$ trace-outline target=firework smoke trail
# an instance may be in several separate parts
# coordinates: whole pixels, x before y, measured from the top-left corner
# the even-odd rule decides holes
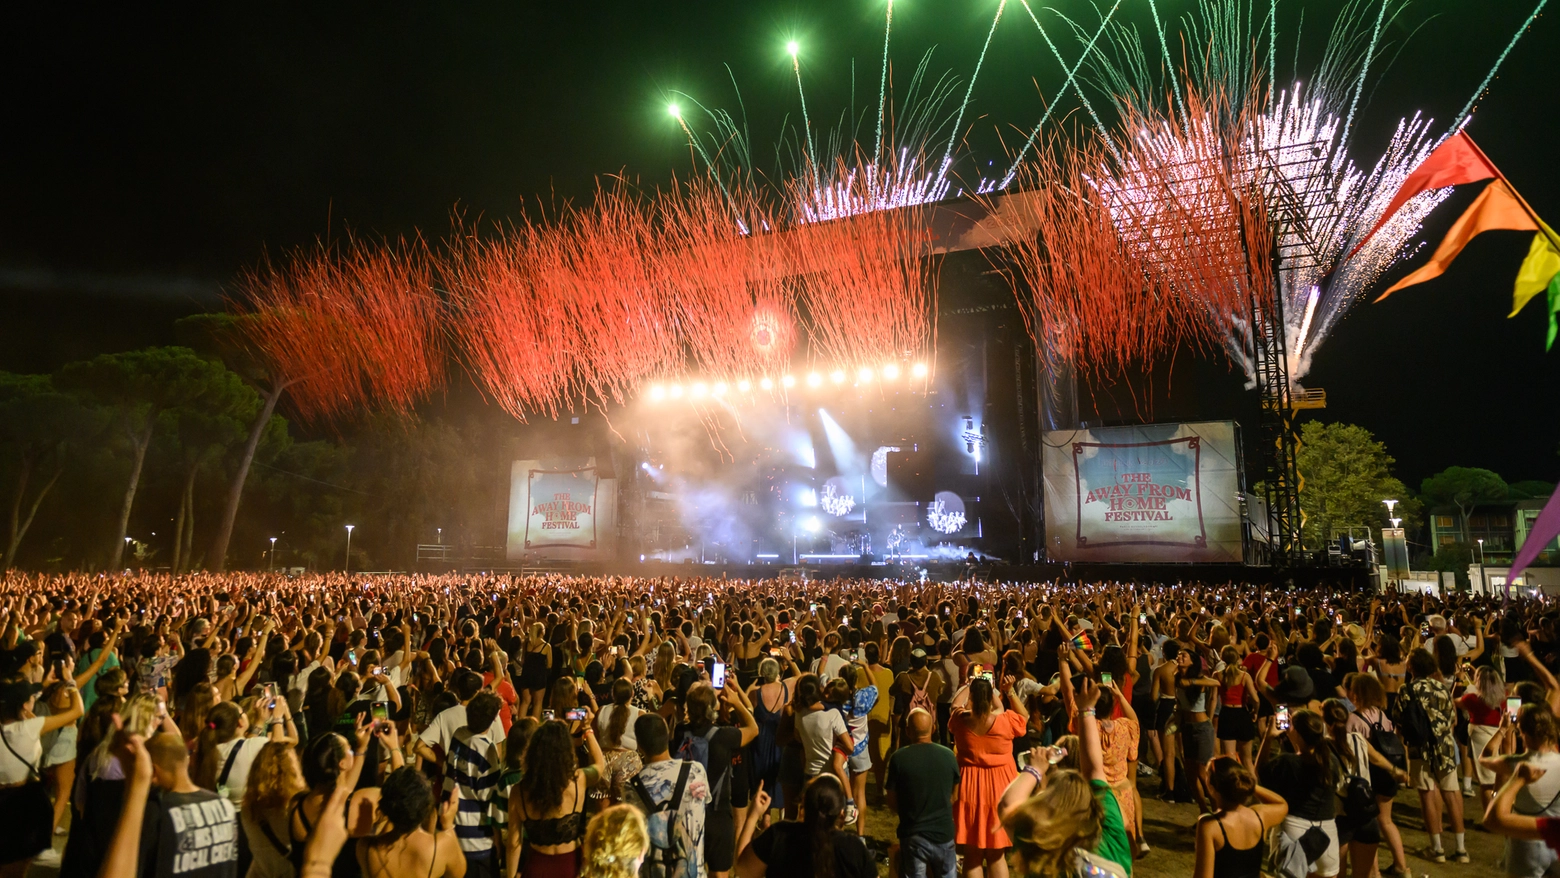
[[[1539,0],[1536,7],[1519,28],[1473,95],[1455,119],[1444,138],[1461,129],[1471,113],[1474,106],[1483,95],[1498,71],[1522,36],[1528,30],[1547,4],[1548,0]]]
[[[1269,81],[1269,97],[1276,93],[1276,43],[1277,31],[1276,27],[1277,9],[1277,0],[1270,0],[1269,27],[1269,50],[1268,59]]]
[[[1075,65],[1068,72],[1067,77],[1040,120],[1030,134],[1020,152],[996,189],[1005,189],[1011,182],[1042,128],[1067,90],[1074,83],[1077,72],[1085,62],[1100,37],[1105,31],[1111,18],[1120,6],[1122,0],[1118,0],[1103,18],[1100,26]],[[1039,28],[1038,20],[1026,0],[1020,0],[1026,11]]]
[[[1080,100],[1093,121],[1104,142],[1118,162],[1122,160],[1114,142],[1081,87],[1077,91]],[[1031,17],[1045,42],[1060,65],[1066,70],[1067,65],[1058,49],[1026,2],[1025,7],[1030,13]],[[1089,52],[1085,51],[1080,60],[1087,57]],[[1105,29],[1102,24],[1101,33]]]
[[[951,162],[951,155],[958,137],[963,114],[970,100],[989,46],[1004,10],[1007,0],[999,0],[998,8],[969,82],[966,93],[957,113],[948,145],[944,155],[940,174],[945,173]]]
[[[798,53],[799,49],[796,42],[792,41],[787,48],[793,60],[793,65],[804,123],[804,130],[805,144],[813,178],[817,180],[817,164],[813,149],[811,130],[800,73]]]
[[[705,162],[706,166],[713,175],[716,169],[710,157],[697,138],[693,135],[682,114],[679,106],[674,103],[669,106],[669,112],[677,121],[687,137],[691,146]]]
[[[1357,110],[1365,85],[1370,66],[1374,57],[1389,0],[1382,0],[1378,13],[1369,44],[1353,94],[1347,118],[1338,144],[1341,149],[1347,145]]]
[[[1180,86],[1177,79],[1176,68],[1169,50],[1155,0],[1149,0],[1149,5],[1156,28],[1166,70],[1170,78],[1171,88],[1183,126],[1188,123],[1187,113],[1182,99]]]
[[[882,153],[883,128],[886,103],[886,77],[889,60],[889,46],[892,18],[893,0],[888,0],[885,24],[885,32],[883,48],[882,70],[880,77],[880,96],[877,120],[876,143],[872,159],[875,163],[881,161]]]

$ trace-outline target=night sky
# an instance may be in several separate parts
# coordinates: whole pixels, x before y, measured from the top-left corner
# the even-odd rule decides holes
[[[526,206],[587,196],[597,175],[622,172],[650,187],[691,169],[686,140],[664,109],[673,89],[735,111],[727,63],[743,93],[759,164],[769,170],[783,119],[798,112],[785,40],[798,39],[814,125],[833,125],[850,109],[853,57],[856,110],[874,105],[882,38],[882,0],[736,3],[210,4],[177,9],[32,4],[12,14],[4,39],[5,132],[0,135],[0,369],[38,372],[93,353],[174,341],[173,319],[220,306],[222,285],[263,256],[331,234],[444,236],[455,210],[490,219],[515,218]],[[1388,444],[1410,484],[1448,465],[1490,466],[1510,480],[1560,477],[1560,417],[1554,412],[1560,352],[1544,355],[1541,304],[1508,321],[1510,289],[1531,234],[1500,231],[1478,238],[1445,278],[1356,309],[1321,350],[1308,384],[1329,391],[1327,419],[1361,423]],[[1416,0],[1387,37],[1396,60],[1364,105],[1356,156],[1370,156],[1400,117],[1418,110],[1445,121],[1460,108],[1533,5],[1529,0],[1482,3]],[[1560,45],[1560,12],[1549,12],[1518,45],[1468,130],[1543,217],[1560,225],[1560,124],[1552,62]],[[1032,126],[1063,77],[1021,6],[1011,2],[994,39],[965,121],[975,158],[956,169],[966,181],[1003,167],[1003,151]],[[930,69],[969,78],[996,3],[898,0],[894,20],[895,84],[902,88],[922,52],[935,47]],[[1303,10],[1302,75],[1340,4],[1281,2],[1282,43],[1291,45]],[[1478,187],[1467,187],[1433,217],[1423,258]],[[1148,22],[1144,0],[1124,0],[1129,20]],[[1084,22],[1094,13],[1082,0],[1057,4]],[[1179,16],[1189,0],[1161,0],[1161,13]]]

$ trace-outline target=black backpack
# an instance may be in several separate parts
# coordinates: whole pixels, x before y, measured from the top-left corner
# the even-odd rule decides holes
[[[657,820],[663,824],[670,847],[664,848],[658,847],[652,842],[650,851],[644,862],[642,874],[651,874],[651,863],[662,865],[665,875],[670,876],[675,874],[689,854],[681,846],[677,835],[675,823],[691,769],[692,761],[683,760],[671,796],[664,802],[656,805],[638,774],[631,780],[641,800],[648,810],[646,816],[648,825],[653,826]]]
[[[1403,739],[1396,732],[1387,730],[1379,723],[1368,723],[1371,731],[1368,739],[1371,746],[1386,759],[1398,768],[1406,770],[1408,765],[1407,754]]]
[[[1403,741],[1415,748],[1424,748],[1432,744],[1435,737],[1433,727],[1427,712],[1410,688],[1405,687],[1400,695],[1399,702],[1399,716],[1397,725],[1401,732]]]

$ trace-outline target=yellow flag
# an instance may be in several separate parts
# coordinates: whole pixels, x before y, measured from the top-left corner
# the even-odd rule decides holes
[[[1513,309],[1509,317],[1514,317],[1533,297],[1542,292],[1550,285],[1550,280],[1560,273],[1560,251],[1554,242],[1560,239],[1551,228],[1544,224],[1542,230],[1536,234],[1527,257],[1520,269],[1515,283],[1513,303]]]

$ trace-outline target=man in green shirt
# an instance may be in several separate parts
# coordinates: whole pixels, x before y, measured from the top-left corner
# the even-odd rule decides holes
[[[932,715],[918,707],[907,715],[907,730],[911,743],[892,753],[887,768],[886,790],[888,804],[896,810],[899,820],[897,834],[900,846],[898,874],[904,878],[954,878],[957,871],[953,804],[957,797],[960,777],[956,758],[951,750],[932,741],[935,726]]]

